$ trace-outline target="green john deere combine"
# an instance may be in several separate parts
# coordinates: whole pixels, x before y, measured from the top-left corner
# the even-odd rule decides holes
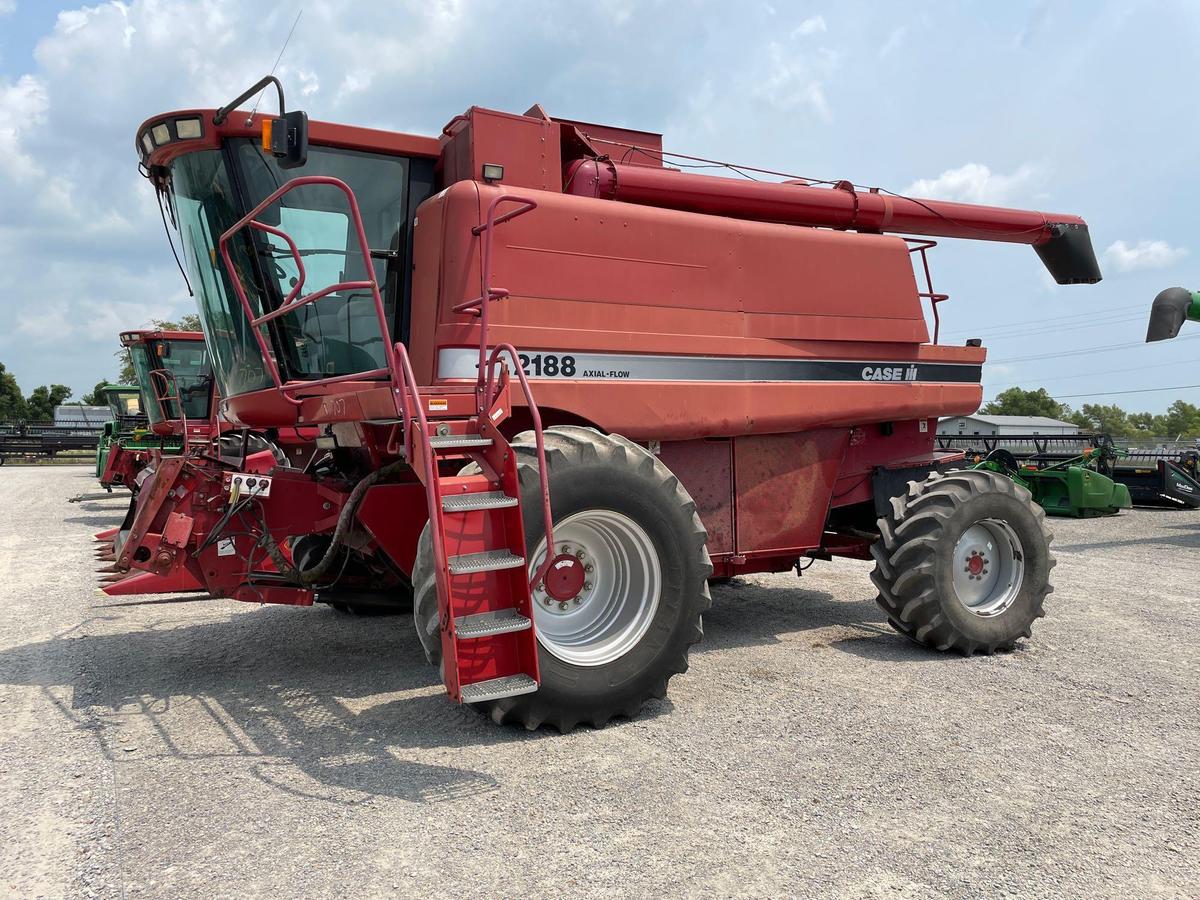
[[[110,384],[100,387],[99,392],[103,395],[112,415],[112,420],[105,425],[97,446],[96,459],[96,475],[98,479],[103,474],[112,445],[117,442],[131,449],[150,449],[159,446],[159,439],[149,431],[147,418],[144,412],[140,390],[136,385]]]
[[[1029,490],[1038,504],[1050,515],[1083,518],[1114,515],[1133,506],[1129,488],[1110,477],[1114,461],[1125,453],[1109,444],[1087,450],[1080,456],[1043,465],[1028,461],[1020,463],[1008,449],[996,448],[972,467],[989,470],[1006,475]]]

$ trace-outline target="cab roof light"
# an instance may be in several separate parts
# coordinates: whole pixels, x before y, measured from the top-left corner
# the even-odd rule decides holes
[[[154,144],[152,140],[149,132],[143,132],[141,139],[141,143],[144,150],[147,155],[153,152],[154,148]]]
[[[153,126],[151,132],[154,141],[157,146],[162,146],[171,141],[170,132],[167,123],[163,122]]]
[[[502,181],[504,175],[504,167],[499,164],[494,164],[484,163],[482,166],[482,176],[483,180],[490,183]]]
[[[176,135],[181,140],[196,139],[202,137],[202,131],[201,120],[198,118],[177,119],[175,123]]]

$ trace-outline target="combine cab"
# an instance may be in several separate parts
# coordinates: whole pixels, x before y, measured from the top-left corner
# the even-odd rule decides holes
[[[187,562],[216,596],[306,605],[357,580],[412,604],[417,635],[453,700],[476,704],[498,722],[600,725],[664,694],[700,635],[710,577],[789,570],[802,561],[842,556],[874,560],[879,601],[894,628],[925,646],[968,654],[1010,649],[1042,614],[1052,562],[1041,510],[1013,480],[990,471],[961,471],[963,453],[935,450],[936,420],[978,408],[983,348],[938,344],[939,304],[925,259],[937,236],[1030,244],[1059,283],[1092,283],[1100,278],[1084,221],[1070,216],[905,198],[840,182],[831,187],[696,175],[674,170],[658,135],[551,118],[538,107],[518,116],[474,107],[430,138],[315,122],[285,107],[279,82],[266,79],[225,107],[155,115],[136,132],[139,161],[172,213],[192,278],[225,412],[238,425],[258,429],[315,426],[319,452],[305,470],[241,471],[204,488],[203,513],[172,521],[190,539]],[[279,90],[280,116],[232,114],[235,107],[271,83]]]

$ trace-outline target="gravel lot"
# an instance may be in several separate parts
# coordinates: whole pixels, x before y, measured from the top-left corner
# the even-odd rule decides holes
[[[360,619],[316,609],[262,608],[227,601],[106,598],[95,590],[90,535],[120,519],[123,499],[67,504],[66,497],[96,488],[85,467],[0,469],[0,780],[0,894],[17,897],[224,897],[789,895],[871,897],[1200,896],[1200,513],[1137,511],[1104,521],[1056,521],[1057,590],[1031,641],[1014,654],[965,659],[925,652],[890,631],[874,603],[863,562],[818,563],[808,574],[746,578],[718,589],[689,673],[673,681],[670,700],[650,707],[635,721],[567,735],[502,729],[446,701],[434,671],[423,664],[410,619]]]

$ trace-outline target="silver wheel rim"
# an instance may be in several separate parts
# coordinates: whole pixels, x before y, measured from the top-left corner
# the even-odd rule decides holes
[[[571,553],[584,565],[585,586],[575,598],[566,602],[554,599],[539,585],[534,592],[534,620],[539,641],[548,652],[564,662],[579,666],[602,666],[622,657],[640,642],[654,618],[660,601],[662,578],[658,555],[648,534],[633,519],[612,510],[592,509],[573,514],[554,526],[555,554]],[[544,536],[530,562],[530,574],[536,571],[547,553]]]
[[[975,523],[965,531],[956,543],[953,552],[953,586],[958,600],[963,607],[973,614],[982,617],[992,617],[1002,614],[1015,602],[1023,582],[1025,566],[1021,541],[1009,524],[1000,520],[986,519]]]

